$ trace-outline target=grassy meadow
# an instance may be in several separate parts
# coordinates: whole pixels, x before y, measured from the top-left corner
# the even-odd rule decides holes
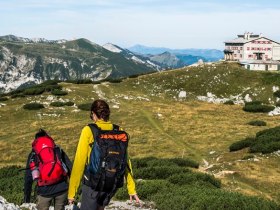
[[[50,103],[57,100],[72,101],[77,105],[91,102],[95,99],[104,99],[109,102],[111,109],[111,120],[125,129],[130,135],[129,153],[132,159],[148,157],[165,158],[190,158],[200,163],[199,171],[212,174],[222,182],[222,188],[234,192],[238,192],[270,199],[280,204],[279,153],[265,154],[252,154],[253,158],[245,159],[249,155],[246,149],[235,152],[229,152],[229,145],[246,137],[255,136],[256,132],[280,125],[280,116],[269,116],[265,113],[249,113],[242,110],[243,105],[230,105],[209,103],[196,100],[196,96],[205,96],[209,91],[219,97],[228,97],[236,95],[244,96],[248,93],[255,100],[261,100],[268,103],[274,103],[272,87],[280,84],[280,77],[276,72],[272,78],[271,73],[250,72],[240,68],[236,64],[229,65],[222,64],[215,66],[194,67],[159,73],[126,79],[119,83],[83,84],[60,83],[69,95],[59,97],[46,93],[36,96],[28,96],[24,98],[16,98],[1,102],[0,113],[0,167],[11,165],[24,166],[34,135],[39,128],[44,128],[66,152],[73,160],[81,129],[90,122],[89,112],[79,110],[76,106],[52,107]],[[23,105],[35,101],[44,104],[45,108],[37,111],[23,110]],[[264,120],[268,125],[263,127],[247,125],[247,123],[254,120]],[[187,91],[187,97],[182,99],[177,97],[180,91]]]

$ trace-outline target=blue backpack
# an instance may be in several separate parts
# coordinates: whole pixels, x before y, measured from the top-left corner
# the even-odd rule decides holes
[[[129,136],[126,132],[119,129],[119,126],[113,124],[113,130],[102,130],[95,124],[91,124],[87,125],[91,128],[94,138],[94,142],[90,145],[92,148],[89,164],[86,166],[85,177],[84,181],[86,185],[90,186],[93,190],[101,192],[114,193],[118,188],[122,187],[124,183],[124,179],[125,171],[127,167],[127,151]]]

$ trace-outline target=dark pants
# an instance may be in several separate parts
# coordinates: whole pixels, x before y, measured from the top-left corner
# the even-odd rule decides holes
[[[111,197],[112,198],[116,191],[113,193],[107,194],[109,193],[95,191],[90,187],[86,185],[83,185],[82,190],[82,195],[81,206],[80,210],[96,210],[99,206],[103,206],[104,207],[108,205],[110,201]]]
[[[37,197],[37,209],[40,210],[49,210],[49,208],[51,204],[52,200],[54,200],[54,210],[64,210],[65,205],[67,201],[67,191],[62,194],[54,197],[46,197],[39,195]]]

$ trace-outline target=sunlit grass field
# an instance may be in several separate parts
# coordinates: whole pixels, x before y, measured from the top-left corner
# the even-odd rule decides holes
[[[151,156],[160,158],[177,157],[188,157],[199,162],[200,166],[199,170],[213,174],[222,180],[223,187],[231,191],[235,191],[267,198],[280,203],[280,171],[279,167],[280,157],[275,153],[266,155],[254,154],[255,159],[241,160],[248,154],[246,149],[236,152],[229,152],[229,146],[233,143],[246,137],[254,136],[258,131],[280,125],[280,116],[269,116],[265,114],[244,112],[241,105],[227,105],[195,101],[194,95],[203,94],[201,84],[189,86],[186,78],[186,84],[182,82],[182,78],[186,75],[195,77],[195,71],[202,71],[194,69],[189,73],[184,69],[179,70],[127,79],[120,83],[104,83],[96,85],[89,84],[81,85],[66,83],[60,83],[69,94],[61,97],[61,99],[73,101],[76,105],[91,102],[95,99],[105,99],[111,107],[111,122],[118,124],[130,134],[129,153],[132,159]],[[79,110],[75,107],[52,107],[47,104],[60,98],[45,93],[39,96],[10,99],[4,102],[5,106],[0,106],[0,167],[14,164],[24,166],[27,156],[31,149],[31,143],[38,128],[44,128],[67,153],[73,160],[81,129],[90,122],[89,112]],[[46,108],[38,111],[30,111],[22,109],[23,105],[33,101],[44,103]],[[253,120],[262,120],[268,123],[266,127],[251,126],[246,123]],[[259,87],[261,74],[256,73],[251,83]],[[189,94],[185,99],[178,99],[178,92],[185,89]],[[269,83],[269,87],[259,98],[264,99],[266,94],[272,94],[268,90],[273,85]],[[227,94],[235,94],[239,92],[235,89]],[[249,79],[244,86],[251,84]]]

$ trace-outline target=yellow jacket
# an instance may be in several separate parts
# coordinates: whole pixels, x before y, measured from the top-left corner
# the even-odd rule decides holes
[[[68,194],[68,199],[71,199],[75,198],[77,192],[83,175],[86,164],[88,164],[90,158],[91,148],[89,145],[94,142],[94,138],[91,130],[89,126],[85,126],[82,131],[80,137],[76,152],[76,153],[71,173]],[[130,195],[135,195],[136,193],[135,187],[135,183],[132,176],[132,170],[127,170],[126,169],[125,177],[127,185],[128,193]],[[106,122],[102,120],[98,120],[96,123],[98,127],[102,129],[103,130],[112,130],[113,126],[111,122],[109,121]],[[128,158],[128,163],[131,169],[131,163],[129,159]]]

